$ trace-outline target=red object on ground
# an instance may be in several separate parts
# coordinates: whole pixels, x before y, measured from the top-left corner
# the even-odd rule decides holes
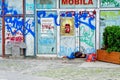
[[[92,54],[88,54],[87,57],[86,61],[89,62],[90,62],[94,61],[95,63],[96,59],[96,54],[94,53],[90,53]]]

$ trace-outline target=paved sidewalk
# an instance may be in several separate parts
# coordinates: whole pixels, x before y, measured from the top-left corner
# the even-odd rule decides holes
[[[0,58],[0,80],[120,80],[120,65],[116,64],[102,62],[98,61],[94,62],[86,62],[85,59],[76,59],[72,60],[64,59],[35,59],[37,58],[33,59],[29,58],[25,59],[6,59]]]
[[[27,74],[21,74],[17,72],[11,72],[11,71],[2,71],[0,70],[0,80],[55,80],[56,79],[48,78],[48,77],[31,76],[31,75],[27,75]],[[57,79],[56,80],[57,80]]]

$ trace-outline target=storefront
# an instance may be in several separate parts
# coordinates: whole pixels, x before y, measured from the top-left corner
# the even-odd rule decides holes
[[[120,25],[120,1],[116,0],[18,0],[20,1],[14,0],[3,0],[0,2],[1,4],[0,10],[1,12],[1,17],[0,22],[1,20],[0,35],[0,44],[2,48],[0,50],[1,55],[10,54],[11,54],[10,49],[6,48],[6,44],[11,41],[25,42],[26,46],[26,56],[45,55],[56,55],[58,56],[69,55],[71,52],[80,51],[87,54],[96,52],[96,49],[98,49],[102,47],[102,34],[104,30],[105,27],[111,25]],[[20,4],[15,4],[18,3]]]

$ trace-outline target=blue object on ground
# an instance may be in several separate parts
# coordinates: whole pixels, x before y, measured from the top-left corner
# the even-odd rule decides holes
[[[69,55],[71,56],[67,56],[68,59],[74,59],[75,57],[74,52],[73,52]]]

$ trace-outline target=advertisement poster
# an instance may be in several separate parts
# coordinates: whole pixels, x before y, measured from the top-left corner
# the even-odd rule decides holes
[[[54,33],[54,19],[52,18],[41,18],[41,33],[46,33],[44,34],[49,33]]]
[[[61,19],[61,23],[59,24],[61,24],[60,28],[60,32],[61,36],[73,36],[74,34],[74,18],[61,18],[60,21]]]

